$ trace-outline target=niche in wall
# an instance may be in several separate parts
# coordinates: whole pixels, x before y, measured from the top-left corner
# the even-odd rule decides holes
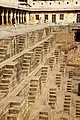
[[[80,42],[80,31],[76,31],[75,34],[75,40],[76,42]]]

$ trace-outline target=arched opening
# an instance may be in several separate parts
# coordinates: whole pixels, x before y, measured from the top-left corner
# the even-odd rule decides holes
[[[20,16],[20,12],[19,15],[19,23],[21,23]]]
[[[13,19],[15,16],[15,11],[13,11]]]
[[[16,21],[18,24],[18,12],[16,12]]]
[[[7,11],[5,9],[4,11],[4,23],[6,26],[6,15]]]
[[[26,14],[25,12],[24,18],[24,22],[27,22],[26,18]]]
[[[2,11],[0,9],[0,26],[2,23],[2,15],[1,17]]]
[[[10,17],[11,12],[9,10],[8,15],[8,23],[11,24]]]

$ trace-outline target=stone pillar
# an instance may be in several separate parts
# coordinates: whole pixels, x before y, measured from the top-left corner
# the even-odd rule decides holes
[[[17,24],[19,24],[19,12],[17,15],[18,20],[17,18]]]
[[[23,24],[25,22],[24,17],[25,16],[23,12]]]
[[[11,10],[10,17],[10,24],[12,24],[13,12]]]
[[[4,9],[1,15],[2,17],[2,25],[4,25]]]
[[[8,25],[8,11],[7,9],[6,16],[6,25]]]
[[[22,24],[23,22],[23,12],[22,14]]]
[[[27,11],[26,16],[26,21],[28,25],[29,23],[29,13]]]
[[[22,25],[22,13],[20,13],[20,22]]]
[[[16,11],[14,14],[15,22],[16,20]]]

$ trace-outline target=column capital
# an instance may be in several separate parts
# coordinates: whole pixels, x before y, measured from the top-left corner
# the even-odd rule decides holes
[[[8,10],[6,13],[6,16],[8,16]]]
[[[4,25],[4,10],[1,14],[2,18],[2,25]]]
[[[22,13],[20,13],[20,16],[22,16]]]
[[[4,12],[3,13],[2,11],[1,16],[4,16]]]

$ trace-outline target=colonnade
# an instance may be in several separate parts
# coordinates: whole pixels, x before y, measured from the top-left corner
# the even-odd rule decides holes
[[[17,23],[18,24],[22,24],[26,22],[27,24],[28,22],[28,17],[29,13],[25,11],[21,10],[14,9],[10,9],[0,8],[0,25],[11,25],[12,23],[12,18],[16,18],[15,19]]]

